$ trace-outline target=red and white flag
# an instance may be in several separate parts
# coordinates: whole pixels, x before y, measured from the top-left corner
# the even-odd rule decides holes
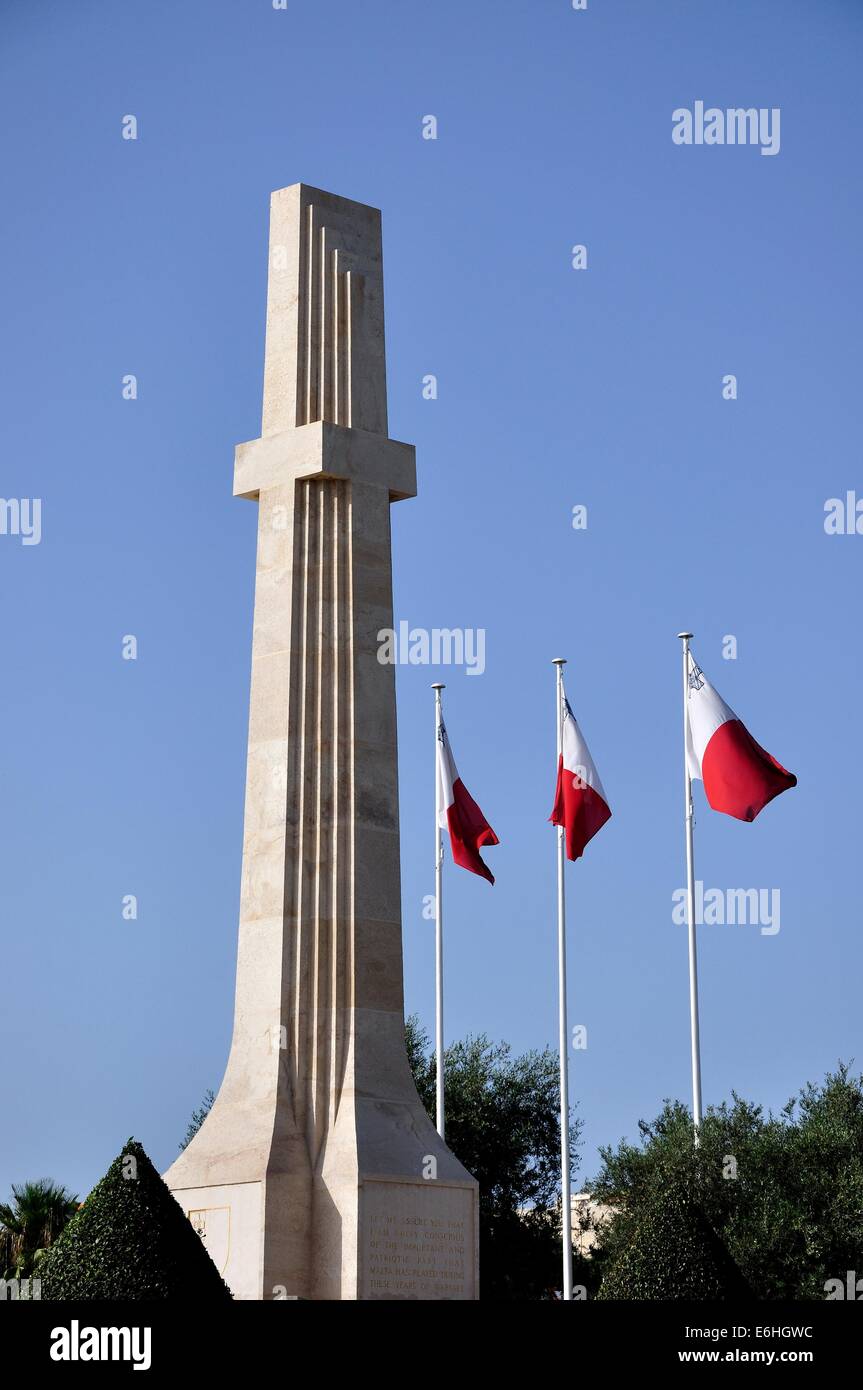
[[[437,760],[437,811],[439,827],[449,830],[453,859],[456,864],[484,877],[493,885],[494,877],[480,856],[479,849],[486,845],[498,845],[498,838],[459,777],[450,746],[445,726],[441,720],[438,727]]]
[[[796,776],[789,772],[752,738],[747,729],[706,678],[690,654],[687,711],[687,762],[691,779],[702,779],[708,804],[716,810],[745,821],[752,821],[770,800],[798,783]]]
[[[553,810],[549,819],[555,826],[564,826],[567,859],[578,860],[587,844],[612,815],[595,764],[568,702],[564,695],[564,712],[557,781]]]

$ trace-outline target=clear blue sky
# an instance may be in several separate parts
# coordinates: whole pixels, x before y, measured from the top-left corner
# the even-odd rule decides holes
[[[689,1098],[686,932],[671,922],[672,893],[683,881],[679,628],[695,630],[695,653],[725,698],[800,782],[749,826],[708,811],[698,787],[697,872],[708,886],[780,888],[781,931],[705,926],[700,939],[705,1101],[740,1093],[774,1107],[843,1058],[863,1062],[860,1019],[861,537],[824,535],[824,500],[863,486],[860,446],[861,6],[851,0],[591,1],[585,13],[562,1],[291,0],[285,13],[263,0],[1,1],[2,496],[42,498],[42,544],[0,535],[3,608],[0,1091],[0,1185],[47,1173],[85,1193],[133,1132],[163,1169],[174,1158],[192,1108],[221,1080],[232,1024],[257,509],[231,496],[233,445],[260,433],[269,191],[302,180],[383,208],[391,435],[417,444],[420,496],[394,509],[395,613],[415,625],[487,629],[486,674],[403,667],[398,676],[406,1006],[433,1024],[433,926],[421,913],[432,884],[432,680],[445,678],[448,726],[461,773],[502,839],[490,855],[498,885],[447,867],[448,1037],[483,1031],[520,1049],[556,1044],[552,656],[568,655],[569,691],[615,812],[569,877],[570,1021],[588,1026],[589,1049],[574,1056],[571,1091],[586,1129],[581,1177],[596,1171],[598,1145],[635,1133],[666,1096]],[[673,145],[671,111],[694,104],[781,108],[781,151]],[[588,270],[570,268],[572,244],[588,245]],[[138,662],[120,660],[125,633],[138,636]],[[138,895],[139,920],[123,921],[122,895]],[[123,115],[138,116],[139,140],[121,140]],[[588,505],[588,530],[571,529],[573,505]],[[138,376],[138,401],[121,399],[124,374]],[[424,115],[438,116],[437,142],[420,138]],[[439,399],[421,398],[425,373],[438,375]],[[739,377],[738,400],[721,399],[725,374]],[[722,660],[724,635],[738,637],[738,660]]]

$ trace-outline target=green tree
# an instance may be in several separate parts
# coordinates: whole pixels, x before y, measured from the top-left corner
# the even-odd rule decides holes
[[[10,1204],[0,1204],[0,1270],[4,1278],[26,1278],[34,1273],[44,1252],[60,1234],[77,1209],[78,1198],[50,1179],[45,1178],[12,1186]]]
[[[751,1292],[724,1244],[707,1221],[695,1194],[679,1181],[676,1174],[660,1170],[656,1175],[660,1180],[647,1201],[640,1207],[637,1220],[631,1224],[628,1241],[617,1243],[613,1259],[606,1265],[597,1297],[602,1300],[700,1300],[719,1301],[751,1298]]]
[[[131,1138],[39,1265],[42,1300],[136,1300],[181,1299],[188,1301],[227,1301],[231,1297],[201,1239],[139,1144]]]
[[[201,1106],[193,1111],[184,1137],[179,1146],[181,1151],[185,1149],[197,1133],[210,1111],[215,1099],[213,1091],[209,1088],[205,1094]]]
[[[591,1189],[596,1200],[613,1206],[616,1214],[602,1235],[596,1254],[597,1270],[612,1274],[661,1192],[670,1200],[697,1199],[698,1208],[712,1231],[722,1241],[756,1299],[823,1300],[826,1281],[863,1268],[863,1077],[853,1077],[842,1063],[821,1085],[809,1084],[775,1116],[733,1094],[732,1102],[709,1108],[702,1121],[699,1147],[694,1147],[691,1117],[685,1105],[667,1102],[654,1123],[640,1123],[641,1144],[601,1149],[602,1168]]]
[[[492,1043],[484,1034],[451,1045],[444,1053],[446,1104],[446,1143],[480,1184],[480,1286],[483,1299],[508,1300],[542,1299],[561,1286],[559,1071],[557,1053],[548,1048],[513,1058],[508,1043]],[[435,1059],[428,1036],[413,1015],[406,1023],[407,1050],[416,1086],[430,1118],[435,1118]],[[578,1144],[579,1124],[573,1123],[570,1133],[573,1162]]]

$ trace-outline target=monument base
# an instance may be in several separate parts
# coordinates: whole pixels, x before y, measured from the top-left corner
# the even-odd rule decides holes
[[[433,1180],[407,1181],[383,1176],[364,1178],[358,1186],[355,1298],[362,1300],[390,1300],[467,1301],[477,1299],[478,1237],[476,1188],[474,1182],[440,1184]],[[263,1287],[264,1182],[244,1183],[174,1190],[174,1196],[204,1242],[208,1252],[237,1300],[309,1298],[308,1284],[293,1289],[280,1284],[269,1290]],[[345,1298],[333,1287],[326,1293],[327,1271],[319,1271],[318,1297]],[[317,1183],[316,1205],[324,1209],[332,1204],[323,1183]]]

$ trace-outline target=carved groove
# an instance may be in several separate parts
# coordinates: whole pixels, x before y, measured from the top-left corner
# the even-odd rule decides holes
[[[303,425],[322,420],[350,427],[353,413],[351,396],[352,306],[362,279],[343,265],[347,254],[334,243],[334,235],[327,226],[318,225],[316,205],[308,204],[302,226],[300,304],[297,364],[298,381],[297,400],[297,425]]]
[[[286,973],[292,1007],[288,1067],[296,1123],[305,1136],[312,1165],[316,1166],[339,1104],[347,1061],[344,1022],[352,1003],[353,933],[353,848],[351,830],[353,815],[353,772],[350,756],[353,717],[351,569],[351,494],[348,482],[316,479],[297,483],[295,538],[297,614],[291,664],[292,699],[289,731],[288,820],[296,826],[297,853],[286,858],[285,913],[291,927],[286,944]]]

